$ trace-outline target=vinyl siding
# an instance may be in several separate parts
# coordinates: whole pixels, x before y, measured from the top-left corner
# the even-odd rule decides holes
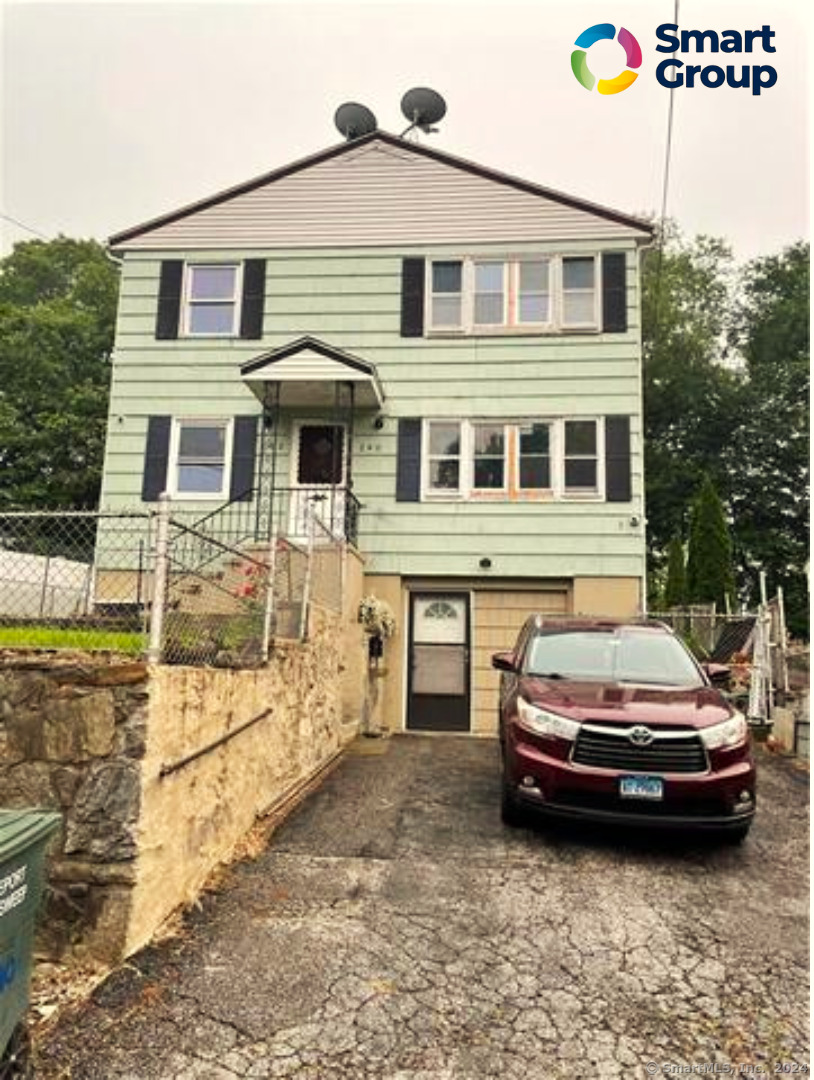
[[[351,247],[400,244],[415,245],[446,243],[537,241],[589,238],[613,240],[641,235],[625,224],[530,193],[397,148],[374,143],[266,184],[175,221],[157,227],[120,245],[119,250],[161,250],[173,247],[232,248],[236,245],[260,245],[266,249],[293,247]]]
[[[374,413],[360,413],[356,419],[353,463],[355,490],[363,506],[359,541],[370,573],[473,575],[482,556],[492,558],[494,576],[565,578],[580,575],[639,576],[643,571],[643,525],[630,525],[632,514],[643,519],[638,299],[635,245],[629,240],[618,242],[431,246],[420,252],[429,258],[452,254],[521,254],[528,251],[600,251],[615,247],[628,251],[628,332],[509,336],[400,338],[402,249],[318,250],[166,250],[162,258],[268,258],[263,340],[249,342],[235,339],[156,341],[154,335],[160,259],[142,251],[125,257],[114,361],[103,499],[108,506],[138,504],[148,416],[159,414],[220,417],[258,412],[258,401],[240,379],[239,365],[307,333],[375,365],[386,395],[383,430],[373,428]],[[631,504],[585,503],[395,503],[397,418],[404,417],[514,418],[596,416],[619,412],[632,416],[633,498]],[[280,436],[282,455],[276,474],[281,485],[290,482],[285,444],[293,416],[288,416]],[[301,410],[297,415],[319,417],[318,410]]]

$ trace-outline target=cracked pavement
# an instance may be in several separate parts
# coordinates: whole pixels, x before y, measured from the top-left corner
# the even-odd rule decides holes
[[[62,1017],[40,1046],[37,1076],[45,1080],[227,1080],[286,1076],[302,1080],[459,1080],[646,1076],[645,1063],[712,1066],[751,1064],[773,1076],[776,1063],[808,1065],[808,777],[784,760],[760,754],[758,821],[742,848],[685,838],[547,826],[510,831],[499,820],[499,754],[496,742],[461,738],[400,736],[388,741],[385,754],[348,754],[330,778],[279,829],[258,859],[232,866],[218,892],[206,895],[177,940],[142,951],[110,976],[87,1003]]]

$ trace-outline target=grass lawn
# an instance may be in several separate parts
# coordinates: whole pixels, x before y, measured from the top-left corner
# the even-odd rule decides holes
[[[108,650],[131,654],[140,654],[146,646],[146,636],[138,632],[115,631],[101,629],[78,629],[38,626],[18,626],[6,627],[0,626],[0,648],[7,647],[61,649]]]

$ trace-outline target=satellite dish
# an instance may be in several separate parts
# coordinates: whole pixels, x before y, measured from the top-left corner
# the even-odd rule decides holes
[[[432,125],[440,121],[446,113],[446,104],[442,96],[432,89],[419,87],[409,90],[403,97],[401,103],[402,113],[413,127],[418,126],[424,133],[429,133],[432,129]]]
[[[375,115],[366,106],[353,102],[349,102],[341,105],[337,110],[334,117],[335,125],[342,135],[349,141],[374,132],[377,128],[377,121]]]

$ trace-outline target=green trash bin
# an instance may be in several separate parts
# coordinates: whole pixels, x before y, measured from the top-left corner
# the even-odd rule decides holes
[[[27,1042],[22,1024],[28,1004],[35,920],[43,891],[45,850],[48,841],[61,824],[61,814],[29,810],[0,810],[0,1077],[27,1076],[22,1058]]]

